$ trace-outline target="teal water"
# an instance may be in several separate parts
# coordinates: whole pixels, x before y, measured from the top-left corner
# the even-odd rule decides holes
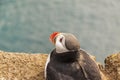
[[[98,61],[103,62],[103,61],[106,56],[116,52],[120,52],[120,2],[117,0],[52,0],[48,1],[44,0],[0,0],[0,50],[10,51],[15,52],[23,52],[44,53],[49,53],[54,47],[49,41],[49,36],[52,32],[56,31],[73,33],[79,40],[81,44],[81,47],[93,55],[95,55]]]

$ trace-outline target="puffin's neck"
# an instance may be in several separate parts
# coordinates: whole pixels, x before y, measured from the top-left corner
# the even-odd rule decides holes
[[[65,63],[69,62],[73,62],[78,60],[79,56],[79,51],[73,51],[61,53],[57,53],[56,50],[56,48],[53,52],[52,56],[55,61],[61,62],[65,62]]]

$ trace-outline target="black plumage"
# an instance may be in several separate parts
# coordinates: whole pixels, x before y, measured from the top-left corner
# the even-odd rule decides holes
[[[47,66],[46,71],[47,71],[46,74],[46,80],[101,80],[101,77],[100,72],[97,65],[96,64],[92,58],[91,60],[91,58],[85,51],[81,50],[74,50],[67,52],[61,53],[57,53],[55,48],[51,53],[50,57],[50,61]]]

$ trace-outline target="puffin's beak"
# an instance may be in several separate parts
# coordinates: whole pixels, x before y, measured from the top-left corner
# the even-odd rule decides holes
[[[52,43],[55,44],[55,39],[58,35],[59,34],[61,33],[59,32],[53,32],[50,36],[50,38],[49,38]]]

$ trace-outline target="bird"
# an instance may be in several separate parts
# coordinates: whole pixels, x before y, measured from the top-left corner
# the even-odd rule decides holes
[[[50,35],[50,41],[52,42],[55,47],[49,55],[46,62],[45,69],[45,79],[48,80],[102,80],[101,76],[100,71],[96,63],[95,62],[86,51],[80,48],[80,43],[78,39],[72,34],[70,33],[54,32]]]

